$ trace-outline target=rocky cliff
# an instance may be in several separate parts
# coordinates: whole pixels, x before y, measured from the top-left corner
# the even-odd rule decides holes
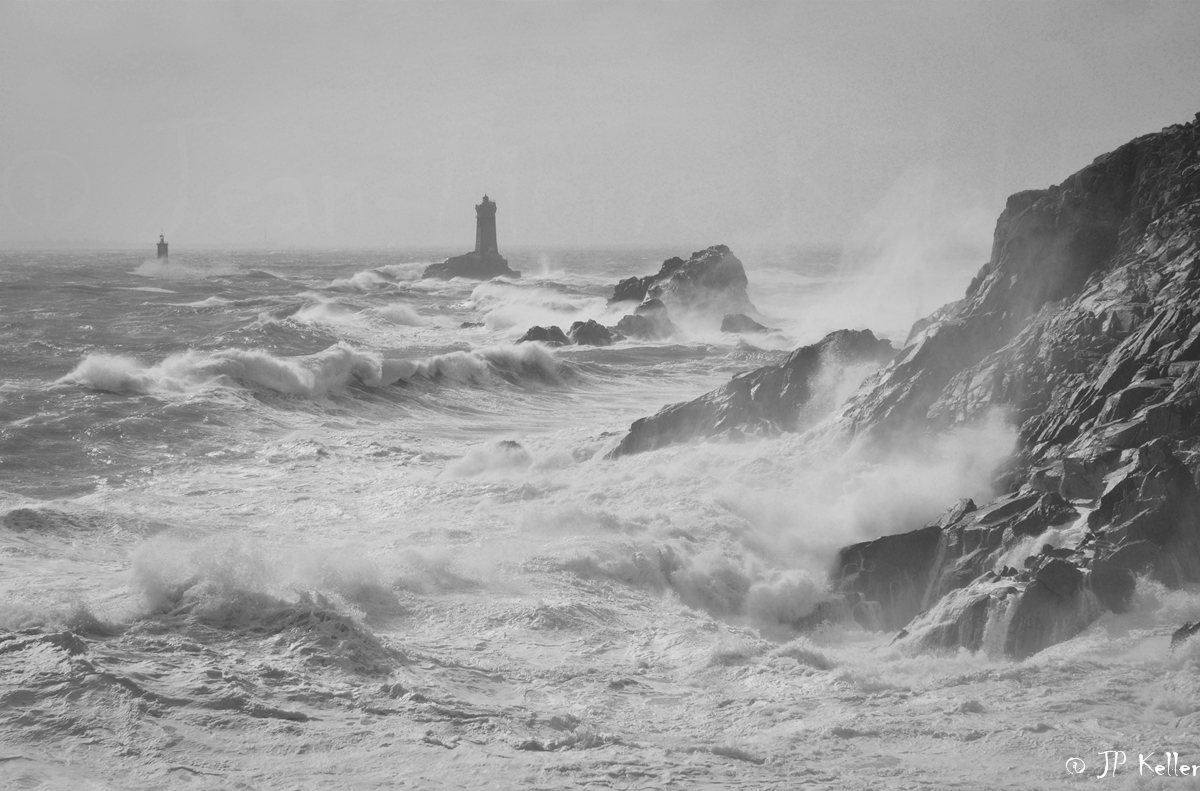
[[[903,639],[930,648],[991,645],[1020,658],[1077,633],[1102,613],[1127,608],[1138,575],[1149,575],[1171,586],[1200,581],[1200,496],[1195,483],[1200,451],[1200,115],[1197,121],[1141,137],[1098,159],[1056,187],[1012,195],[997,223],[991,257],[960,300],[919,323],[896,359],[856,392],[840,421],[845,433],[886,444],[977,420],[994,408],[1004,409],[1019,431],[1018,454],[1000,483],[1004,495],[980,507],[964,502],[930,527],[843,549],[833,574],[834,586],[864,624],[878,628],[904,628]]]
[[[828,428],[863,447],[893,448],[1002,411],[1018,430],[1017,452],[996,482],[1000,495],[988,503],[959,502],[930,525],[895,525],[896,534],[842,549],[831,575],[832,596],[804,624],[847,612],[868,628],[900,630],[900,641],[925,649],[983,648],[1022,658],[1077,633],[1105,612],[1127,609],[1140,575],[1174,586],[1200,582],[1200,288],[1200,113],[1195,121],[1141,137],[1098,159],[1056,187],[1013,194],[997,222],[991,255],[960,300],[917,322],[900,352],[860,386]],[[730,431],[800,430],[807,389],[830,338],[794,353],[787,363],[742,375],[704,397],[637,421],[612,455],[651,449],[677,441]],[[654,282],[623,281],[615,297],[651,292]],[[663,264],[670,279],[683,263]]]

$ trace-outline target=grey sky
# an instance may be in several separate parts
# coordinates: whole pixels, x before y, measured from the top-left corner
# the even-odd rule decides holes
[[[164,230],[175,245],[472,246],[474,204],[485,191],[499,202],[500,249],[507,245],[706,244],[841,244],[895,225],[951,214],[967,235],[986,234],[1009,192],[1051,184],[1128,138],[1190,119],[1200,106],[1200,3],[766,3],[700,4],[18,3],[0,0],[0,241],[88,239],[116,243],[141,242]]]

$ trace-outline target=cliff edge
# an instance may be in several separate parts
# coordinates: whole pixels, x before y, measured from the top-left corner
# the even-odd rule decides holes
[[[1200,276],[1200,113],[1196,121],[1144,136],[1100,157],[1056,187],[1012,195],[997,223],[991,256],[960,300],[919,323],[896,359],[859,388],[840,417],[841,430],[864,441],[888,444],[978,420],[994,408],[1004,409],[1019,431],[1017,455],[999,483],[1003,495],[986,504],[959,503],[932,526],[844,548],[833,572],[833,586],[861,623],[874,628],[903,629],[902,640],[927,648],[979,648],[988,643],[1019,659],[1076,634],[1104,612],[1128,608],[1138,576],[1149,576],[1173,588],[1200,579]]]

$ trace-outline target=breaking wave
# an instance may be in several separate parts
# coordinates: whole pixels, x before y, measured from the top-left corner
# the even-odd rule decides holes
[[[606,324],[615,324],[620,314],[607,309],[605,297],[585,294],[561,288],[553,288],[543,284],[533,286],[496,281],[489,281],[478,285],[472,290],[471,301],[484,316],[484,323],[488,330],[516,329],[522,332],[532,325],[558,325],[566,329],[573,321],[594,318]]]
[[[330,282],[328,288],[336,291],[364,293],[391,287],[401,283],[418,280],[426,264],[394,264],[357,272],[349,277],[336,278]]]
[[[255,386],[284,394],[317,397],[340,391],[355,381],[373,389],[419,378],[485,386],[501,380],[516,384],[526,380],[561,385],[570,370],[556,359],[550,350],[538,344],[489,347],[468,352],[453,352],[418,360],[386,359],[376,352],[360,350],[342,342],[315,354],[281,358],[258,350],[230,349],[208,352],[188,350],[149,366],[130,356],[93,353],[86,356],[70,373],[56,381],[56,385],[73,384],[111,393],[192,393],[214,386],[237,384]]]
[[[558,360],[550,349],[537,342],[518,345],[497,345],[467,352],[451,352],[415,362],[412,374],[402,377],[408,379],[419,377],[430,379],[443,379],[466,384],[486,385],[497,378],[514,383],[521,380],[530,380],[557,385],[563,384],[572,373],[570,368]]]

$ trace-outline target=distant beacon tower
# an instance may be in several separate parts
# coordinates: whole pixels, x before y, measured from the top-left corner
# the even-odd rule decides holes
[[[165,242],[164,235],[160,233],[160,239],[157,245],[157,259],[168,259],[168,243]],[[494,220],[493,222],[493,241],[494,239]]]
[[[477,220],[477,233],[475,253],[484,256],[490,253],[498,255],[498,249],[495,217],[497,209],[496,203],[490,200],[485,193],[480,204],[476,206]]]

